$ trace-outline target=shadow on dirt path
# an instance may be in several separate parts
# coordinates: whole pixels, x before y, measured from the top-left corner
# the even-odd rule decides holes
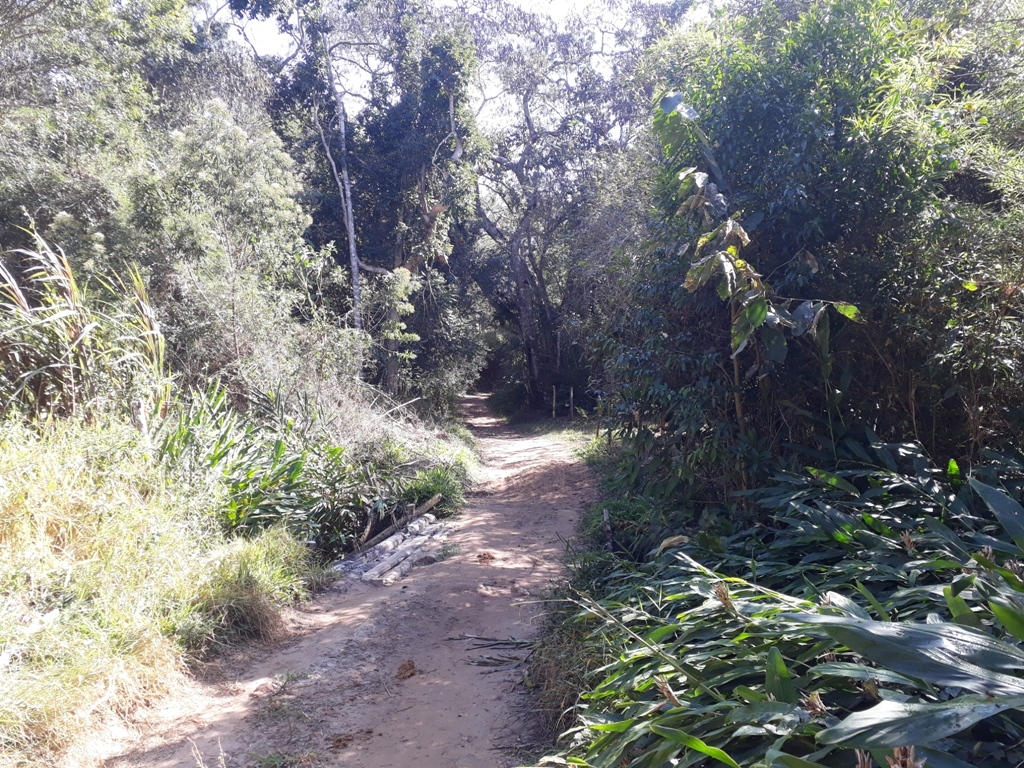
[[[340,766],[355,768],[503,768],[519,764],[532,738],[532,698],[520,685],[523,667],[478,666],[483,657],[520,659],[527,651],[514,647],[477,648],[464,636],[528,639],[536,635],[543,607],[537,600],[563,573],[562,558],[582,507],[593,498],[593,479],[568,446],[548,437],[525,435],[509,428],[493,415],[481,396],[465,398],[462,414],[479,441],[483,470],[449,542],[459,546],[456,554],[435,564],[414,569],[404,580],[384,589],[358,584],[343,592],[336,587],[295,612],[291,638],[277,648],[253,650],[226,664],[217,682],[195,683],[145,712],[136,725],[140,736],[100,763],[111,768],[145,767]]]

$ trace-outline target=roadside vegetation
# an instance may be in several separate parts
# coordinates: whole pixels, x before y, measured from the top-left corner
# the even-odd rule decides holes
[[[736,6],[654,46],[643,70],[660,95],[652,124],[658,169],[643,249],[623,248],[622,306],[599,335],[596,387],[608,440],[594,443],[606,483],[604,500],[585,517],[564,609],[530,672],[562,734],[563,752],[541,763],[611,766],[887,766],[905,768],[1021,763],[1024,615],[1021,574],[1024,474],[1021,446],[1022,252],[1014,232],[1021,222],[1019,93],[1019,27],[1002,7],[836,2]]]
[[[232,0],[218,8],[195,0],[0,0],[0,749],[0,763],[55,764],[100,717],[128,715],[196,663],[241,640],[274,636],[282,608],[328,580],[328,564],[370,540],[410,506],[440,494],[445,515],[458,510],[473,462],[472,438],[451,424],[459,397],[475,382],[503,412],[525,419],[572,416],[600,433],[592,452],[608,479],[604,501],[585,520],[570,593],[531,674],[565,737],[547,763],[611,766],[960,767],[1024,762],[1024,574],[1024,458],[1024,159],[1022,9],[1018,1],[781,0],[716,4],[608,0],[558,16],[499,0],[477,3]],[[253,24],[278,31],[270,54]]]
[[[0,764],[39,766],[75,759],[77,741],[105,718],[127,716],[171,687],[192,668],[241,643],[278,637],[284,607],[331,583],[331,563],[382,530],[411,506],[441,493],[443,513],[457,512],[474,458],[470,444],[419,412],[373,385],[372,336],[345,324],[345,307],[330,300],[341,284],[334,258],[302,237],[312,222],[301,198],[302,182],[269,122],[265,76],[228,41],[212,39],[187,3],[66,3],[41,1],[0,4],[6,44],[0,62],[4,116],[0,123],[0,233],[5,251],[0,259]],[[451,404],[460,392],[453,391],[430,390]]]

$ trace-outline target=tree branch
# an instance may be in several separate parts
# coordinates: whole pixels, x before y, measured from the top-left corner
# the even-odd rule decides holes
[[[501,230],[487,215],[483,208],[478,185],[477,187],[476,208],[476,212],[485,231],[495,242],[502,243],[507,241],[507,238]]]

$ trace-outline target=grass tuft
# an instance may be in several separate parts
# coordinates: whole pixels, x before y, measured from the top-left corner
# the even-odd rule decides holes
[[[249,540],[227,541],[212,513],[220,504],[218,489],[168,476],[148,455],[140,435],[124,425],[88,426],[76,422],[56,423],[37,430],[10,421],[0,425],[0,764],[48,764],[101,714],[125,714],[175,683],[189,659],[207,653],[230,639],[271,637],[280,625],[278,606],[306,594],[310,559],[305,547],[276,527]]]

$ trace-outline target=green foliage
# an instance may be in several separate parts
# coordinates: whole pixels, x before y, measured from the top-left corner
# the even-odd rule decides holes
[[[721,535],[672,536],[652,551],[645,567],[606,571],[597,583],[600,600],[582,596],[580,616],[617,654],[595,675],[579,711],[582,726],[574,740],[587,765],[658,765],[675,758],[692,765],[843,765],[842,751],[868,749],[881,766],[894,749],[912,747],[933,765],[977,765],[1019,762],[1021,671],[1019,546],[1016,540],[1023,520],[1024,462],[1019,456],[995,455],[965,484],[955,463],[940,470],[914,445],[847,440],[837,450],[844,462],[836,473],[811,467],[798,474],[783,474],[753,495],[770,516],[766,523]]]
[[[29,17],[6,25],[12,42],[0,52],[0,92],[4,105],[4,119],[0,123],[3,149],[0,154],[0,236],[6,247],[31,245],[18,228],[26,225],[24,210],[30,211],[44,236],[62,243],[75,265],[104,255],[107,245],[118,236],[119,209],[125,195],[127,181],[146,152],[145,120],[152,114],[154,100],[146,81],[146,65],[171,57],[190,35],[189,7],[180,0],[142,0],[128,4],[98,0],[77,3],[38,2],[6,4],[5,8],[28,10]]]
[[[821,424],[836,432],[867,422],[889,440],[915,439],[935,453],[970,457],[1014,434],[1021,381],[1020,293],[996,279],[1004,292],[979,301],[983,283],[974,278],[1010,260],[1019,270],[1019,249],[990,249],[1021,216],[1015,201],[994,191],[1003,173],[981,171],[993,151],[1015,159],[1017,150],[1002,144],[988,117],[988,79],[969,89],[958,80],[953,62],[972,60],[997,43],[952,8],[933,8],[927,21],[913,21],[902,8],[886,2],[838,1],[784,9],[771,5],[736,8],[662,43],[648,61],[650,79],[677,89],[662,97],[652,125],[660,144],[662,173],[655,190],[659,213],[627,276],[628,309],[610,321],[596,351],[603,368],[596,388],[612,429],[631,445],[636,460],[629,481],[647,494],[670,497],[681,492],[728,504],[731,489],[748,487],[771,471],[776,459],[795,461],[787,445],[805,443]]]
[[[160,458],[198,478],[210,478],[225,489],[224,501],[215,514],[226,531],[249,538],[278,525],[290,531],[298,540],[314,542],[324,555],[335,555],[353,547],[375,525],[398,510],[401,501],[424,483],[423,474],[413,474],[403,451],[376,451],[360,459],[351,448],[333,445],[317,423],[320,417],[314,410],[300,423],[289,415],[278,394],[257,401],[262,405],[244,416],[230,407],[226,389],[215,385],[166,423],[158,453]],[[447,501],[461,498],[461,486],[453,477],[443,488]]]
[[[210,519],[223,502],[222,489],[170,472],[152,460],[145,438],[129,426],[114,424],[88,426],[75,419],[30,427],[12,418],[0,426],[0,748],[3,759],[36,765],[47,764],[101,713],[124,713],[165,690],[183,672],[183,662],[241,638],[267,638],[278,629],[280,605],[308,594],[307,576],[313,573],[308,549],[276,527],[250,539],[229,541]]]
[[[90,417],[102,412],[136,413],[137,418],[156,415],[166,403],[170,386],[164,367],[164,340],[149,301],[143,281],[136,269],[130,269],[131,287],[99,284],[98,297],[79,285],[64,253],[33,233],[35,250],[16,250],[5,254],[6,265],[0,262],[0,413],[18,410],[38,420],[77,415]]]
[[[424,270],[423,289],[412,298],[417,310],[409,317],[409,325],[417,337],[411,348],[414,358],[409,375],[408,393],[421,398],[418,409],[426,418],[455,420],[458,400],[477,380],[485,364],[488,351],[485,330],[489,318],[481,295],[454,279],[448,279],[434,269]]]
[[[419,504],[437,495],[442,496],[442,501],[435,509],[435,513],[439,513],[443,516],[449,516],[455,513],[465,502],[464,490],[468,482],[467,470],[464,464],[454,462],[450,464],[443,464],[419,471],[413,476],[404,489],[402,498],[412,504]]]

